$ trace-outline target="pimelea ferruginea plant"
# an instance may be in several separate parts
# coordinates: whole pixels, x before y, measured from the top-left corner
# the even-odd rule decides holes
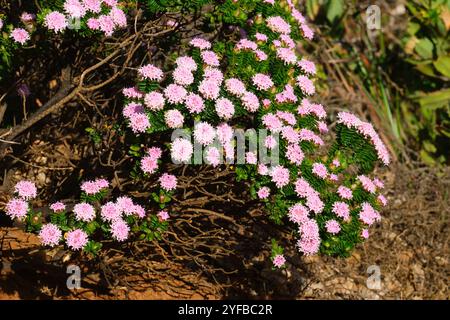
[[[380,219],[379,210],[387,201],[379,192],[384,184],[378,179],[370,176],[378,162],[389,165],[389,156],[385,146],[371,125],[346,112],[338,113],[334,141],[325,153],[323,135],[328,133],[325,108],[314,99],[316,66],[308,57],[299,57],[296,51],[296,44],[304,39],[313,40],[314,33],[292,1],[237,1],[227,0],[221,6],[224,21],[234,22],[234,17],[246,9],[252,17],[246,24],[247,35],[236,43],[217,41],[213,43],[199,37],[192,39],[185,48],[187,53],[166,62],[165,71],[151,63],[138,68],[138,86],[123,89],[126,102],[122,112],[131,130],[139,139],[157,133],[170,135],[176,129],[186,134],[173,140],[168,149],[152,146],[148,147],[138,164],[144,175],[157,175],[159,191],[150,194],[163,211],[177,187],[177,177],[166,172],[161,160],[164,152],[169,154],[175,163],[192,163],[196,144],[203,146],[205,162],[213,166],[222,166],[223,154],[229,160],[236,158],[233,129],[265,129],[268,133],[261,144],[271,152],[280,151],[277,163],[268,164],[259,151],[250,150],[244,154],[245,162],[235,165],[236,183],[245,180],[253,197],[265,204],[268,213],[275,223],[288,223],[297,235],[296,246],[300,254],[309,255],[320,253],[345,256],[359,243],[369,236],[368,227]],[[94,180],[82,185],[82,200],[69,212],[58,212],[63,204],[54,204],[48,225],[42,225],[39,214],[30,209],[29,201],[32,196],[19,195],[8,202],[7,214],[13,218],[26,219],[29,231],[39,232],[44,244],[51,245],[64,240],[69,248],[95,253],[100,249],[100,239],[111,238],[120,241],[158,237],[165,227],[168,216],[167,211],[144,215],[141,209],[132,213],[123,210],[120,201],[131,201],[128,197],[101,204],[107,190]],[[274,267],[281,268],[287,263],[283,248],[274,240],[272,244],[272,259]],[[115,235],[112,217],[121,211],[118,227],[122,235]],[[128,202],[128,208],[137,208],[132,202]]]
[[[380,219],[379,209],[386,204],[386,198],[380,194],[384,182],[369,176],[377,162],[388,166],[389,155],[385,146],[371,124],[362,121],[352,114],[345,112],[338,113],[335,138],[326,154],[320,150],[326,144],[320,135],[327,134],[326,111],[321,104],[314,102],[316,65],[311,61],[296,54],[296,43],[303,38],[312,40],[314,33],[292,1],[253,1],[255,14],[246,37],[234,44],[218,42],[213,43],[201,38],[195,38],[189,43],[188,54],[174,58],[172,70],[163,70],[152,64],[141,66],[138,71],[139,80],[136,86],[122,90],[127,102],[122,112],[134,134],[141,136],[182,128],[194,138],[183,137],[173,140],[168,151],[175,162],[193,163],[194,143],[203,145],[206,162],[214,166],[221,165],[223,153],[226,159],[235,159],[235,145],[232,128],[268,129],[269,134],[263,142],[267,149],[279,149],[279,162],[275,165],[267,165],[255,151],[245,153],[245,163],[236,165],[236,181],[248,180],[253,197],[265,203],[270,217],[277,223],[290,223],[297,235],[297,247],[300,254],[309,255],[320,253],[345,256],[358,244],[369,236],[368,227]],[[150,151],[139,161],[142,172],[153,175],[159,170],[158,159]],[[274,241],[272,247],[272,259],[275,267],[283,267],[286,261],[281,247]],[[227,1],[228,6],[239,6],[239,1]]]
[[[101,240],[108,239],[118,242],[137,240],[159,240],[168,226],[169,213],[165,210],[153,213],[149,213],[144,207],[136,203],[130,198],[126,196],[121,196],[112,201],[105,201],[108,195],[109,181],[99,178],[94,180],[83,182],[81,186],[82,193],[80,201],[74,205],[69,210],[63,202],[55,202],[49,206],[50,214],[43,216],[42,211],[34,209],[31,202],[37,195],[37,188],[33,182],[24,180],[17,183],[14,189],[15,196],[7,202],[5,209],[6,214],[12,219],[17,219],[26,223],[26,231],[37,233],[43,246],[52,247],[63,244],[70,250],[81,251],[95,255],[102,247]]]

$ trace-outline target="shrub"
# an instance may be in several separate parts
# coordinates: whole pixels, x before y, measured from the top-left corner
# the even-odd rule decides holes
[[[295,50],[297,41],[312,40],[315,34],[292,1],[236,1],[227,0],[217,6],[207,18],[220,17],[225,23],[241,26],[242,39],[233,42],[195,37],[182,47],[178,56],[171,55],[158,65],[146,64],[139,68],[137,86],[124,89],[125,102],[123,116],[131,130],[138,147],[130,146],[131,154],[140,158],[138,165],[144,178],[158,173],[158,188],[151,193],[153,199],[164,211],[177,189],[177,176],[168,173],[162,159],[169,154],[173,162],[194,165],[196,152],[201,145],[201,157],[212,167],[226,166],[235,171],[236,183],[241,183],[248,187],[253,198],[262,202],[274,223],[288,225],[296,235],[298,252],[307,255],[319,253],[346,256],[359,243],[368,237],[368,227],[380,219],[379,210],[387,201],[380,193],[384,183],[370,176],[378,162],[387,166],[390,160],[385,146],[371,125],[346,112],[339,113],[335,139],[330,146],[322,137],[328,132],[325,107],[311,99],[315,92],[314,79],[316,65],[305,57],[299,58]],[[118,201],[101,204],[107,183],[102,179],[83,183],[81,202],[72,209],[73,214],[55,212],[50,215],[51,225],[41,227],[39,215],[28,208],[28,199],[21,195],[8,203],[7,213],[11,216],[27,220],[28,231],[39,232],[45,244],[53,244],[65,231],[66,243],[70,248],[95,253],[100,249],[100,240],[113,236],[116,241],[159,238],[167,223],[168,211],[145,215],[143,208],[129,214]],[[235,148],[239,146],[233,137],[235,129],[247,130],[249,151],[240,157]],[[155,135],[168,137],[172,134],[173,140],[167,145],[150,146],[143,152],[139,146]],[[284,249],[274,240],[272,244],[272,259],[277,268],[285,264]],[[257,130],[266,130],[266,136],[259,136],[259,145],[270,151],[266,154],[254,147]],[[231,162],[238,155],[238,163]],[[223,164],[223,154],[227,162]]]

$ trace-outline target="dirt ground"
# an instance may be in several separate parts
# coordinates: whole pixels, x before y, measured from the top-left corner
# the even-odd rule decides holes
[[[3,265],[0,278],[0,299],[217,299],[226,298],[365,299],[450,299],[448,278],[450,274],[448,263],[448,227],[450,174],[448,170],[439,173],[426,168],[412,170],[402,166],[396,166],[394,170],[386,173],[387,189],[392,191],[388,196],[390,203],[383,213],[382,222],[372,230],[369,240],[355,250],[352,256],[347,259],[315,256],[306,258],[288,257],[289,269],[273,272],[267,258],[269,248],[257,247],[253,244],[241,246],[242,251],[231,252],[227,257],[238,272],[227,278],[227,284],[212,275],[192,268],[185,262],[146,261],[146,266],[123,274],[121,283],[106,283],[101,271],[88,267],[82,267],[82,285],[81,289],[67,290],[65,283],[68,275],[61,257],[64,253],[44,253],[40,248],[36,237],[25,233],[16,227],[1,227],[0,232]],[[381,281],[379,287],[368,288],[367,281],[374,272],[369,267],[378,268]],[[255,235],[255,225],[248,224],[248,233]]]

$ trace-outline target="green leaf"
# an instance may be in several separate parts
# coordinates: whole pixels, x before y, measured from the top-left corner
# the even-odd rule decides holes
[[[446,89],[445,89],[437,91],[427,94],[422,94],[418,96],[417,97],[418,101],[421,106],[421,107],[429,109],[438,109],[445,106],[449,104],[450,98],[450,88]]]
[[[441,56],[435,61],[433,63],[435,67],[439,72],[445,76],[445,77],[450,78],[450,56]]]
[[[333,23],[340,19],[341,19],[344,14],[345,10],[345,2],[342,0],[330,0],[327,5],[327,11],[326,15],[329,22]]]
[[[432,59],[433,57],[433,52],[434,46],[432,42],[432,41],[427,38],[424,38],[419,40],[415,47],[416,52],[424,59]]]

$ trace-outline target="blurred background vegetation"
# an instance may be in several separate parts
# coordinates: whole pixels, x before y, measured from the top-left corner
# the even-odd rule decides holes
[[[371,108],[368,112],[372,118],[377,117],[379,123],[374,119],[375,124],[384,128],[392,143],[392,148],[398,159],[413,158],[431,165],[449,165],[450,156],[450,90],[449,86],[450,74],[450,43],[449,39],[450,21],[450,0],[415,1],[376,1],[371,3],[366,1],[321,0],[306,0],[307,16],[318,25],[321,41],[327,43],[328,53],[333,61],[339,61],[338,73],[343,81],[362,89],[370,101]],[[380,29],[369,30],[367,23],[374,11],[366,11],[374,3],[380,11]]]

